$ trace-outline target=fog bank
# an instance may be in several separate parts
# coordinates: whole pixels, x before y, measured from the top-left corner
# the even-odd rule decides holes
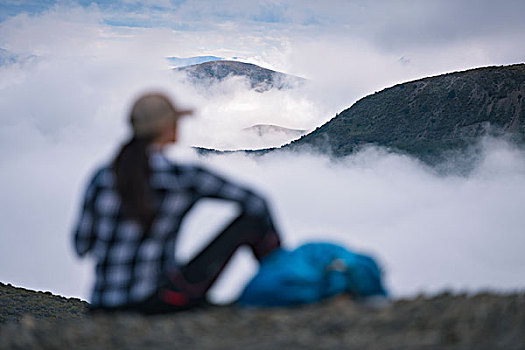
[[[239,156],[212,156],[209,161],[226,172],[245,175],[271,198],[286,244],[293,247],[308,241],[327,241],[338,242],[352,249],[369,253],[377,257],[384,267],[387,284],[394,296],[408,296],[420,293],[434,293],[444,290],[474,292],[487,289],[499,291],[522,290],[525,282],[525,260],[521,252],[525,239],[523,232],[525,220],[522,214],[525,203],[525,153],[504,141],[486,138],[482,144],[482,155],[479,162],[468,176],[458,175],[443,176],[413,159],[388,152],[379,148],[369,148],[333,164],[323,157],[303,154],[271,155],[255,160]]]
[[[239,154],[206,157],[203,161],[185,148],[173,148],[168,154],[175,161],[201,162],[238,181],[255,187],[270,200],[286,247],[294,247],[307,241],[330,241],[376,256],[384,268],[387,285],[395,297],[410,296],[421,292],[434,293],[447,289],[472,292],[488,289],[499,291],[522,290],[525,283],[525,260],[521,251],[525,243],[523,210],[525,203],[525,152],[503,141],[488,139],[483,142],[482,158],[469,175],[441,175],[411,158],[390,153],[380,148],[370,148],[333,163],[323,156],[307,154],[270,154],[257,159]],[[92,159],[96,150],[78,147],[48,146],[43,141],[41,147],[14,158],[3,159],[0,181],[5,184],[1,202],[0,272],[3,281],[31,288],[49,290],[64,295],[87,298],[92,276],[91,262],[74,258],[71,243],[71,229],[78,212],[83,183],[97,161],[87,165],[85,159]],[[180,237],[179,253],[182,259],[187,258],[207,241],[234,212],[234,207],[215,202],[206,203],[188,218]],[[255,264],[246,250],[238,256],[213,293],[215,301],[225,301],[233,298],[255,269]]]
[[[525,28],[519,14],[524,4],[512,1],[505,6],[484,1],[478,6],[445,2],[353,4],[333,0],[329,5],[294,1],[284,7],[232,2],[171,5],[136,4],[143,12],[125,2],[52,2],[34,9],[26,3],[7,4],[16,7],[0,15],[0,169],[0,275],[3,282],[87,299],[92,273],[91,261],[79,261],[73,254],[70,237],[86,180],[97,165],[109,161],[120,144],[128,137],[128,108],[136,95],[148,89],[163,90],[182,106],[196,108],[196,115],[182,122],[179,146],[168,153],[175,159],[201,161],[238,180],[255,186],[271,200],[286,246],[293,247],[309,240],[329,240],[375,255],[384,266],[387,284],[396,297],[451,288],[473,292],[486,288],[506,291],[525,287],[525,262],[522,257],[525,198],[525,152],[501,140],[485,139],[481,159],[467,175],[441,174],[411,158],[389,153],[381,148],[370,148],[335,162],[316,154],[271,154],[257,159],[238,154],[197,159],[190,145],[226,149],[267,147],[284,141],[274,135],[259,137],[240,131],[255,124],[276,124],[288,128],[309,130],[319,126],[366,95],[403,81],[480,66],[508,64],[523,61]],[[185,83],[170,70],[166,57],[188,57],[203,55],[234,58],[309,79],[303,87],[289,90],[272,90],[261,93],[248,89],[245,79],[233,78],[203,89]],[[209,202],[189,219],[181,237],[180,255],[188,257],[234,209]],[[233,298],[255,267],[247,254],[241,255],[213,294],[218,301]],[[460,159],[443,166],[451,170],[462,164]]]

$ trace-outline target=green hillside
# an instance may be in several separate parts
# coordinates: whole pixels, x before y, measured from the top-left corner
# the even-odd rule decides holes
[[[431,77],[396,85],[363,98],[328,122],[307,135],[281,148],[299,150],[307,146],[337,157],[348,155],[361,145],[370,144],[384,146],[416,156],[426,161],[432,162],[440,159],[444,152],[456,149],[461,149],[477,140],[482,135],[508,135],[521,143],[525,138],[525,63],[511,66],[481,68]]]

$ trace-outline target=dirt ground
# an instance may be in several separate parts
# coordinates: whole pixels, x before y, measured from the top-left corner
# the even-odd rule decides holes
[[[0,284],[0,349],[53,349],[64,348],[87,349],[167,349],[182,348],[205,349],[377,349],[525,349],[525,294],[499,295],[495,294],[457,295],[446,293],[430,297],[423,296],[408,300],[396,300],[379,308],[354,302],[348,296],[340,296],[321,303],[292,308],[254,309],[231,306],[218,307],[164,316],[142,316],[134,314],[89,315],[86,302]]]

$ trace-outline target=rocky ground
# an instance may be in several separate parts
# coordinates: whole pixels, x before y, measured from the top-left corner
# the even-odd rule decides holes
[[[227,306],[163,316],[145,317],[133,314],[87,315],[87,303],[77,299],[68,299],[48,293],[31,291],[0,283],[0,349],[59,349],[63,348],[86,349],[170,349],[181,348],[204,349],[294,349],[298,348],[327,349],[504,349],[525,349],[525,294],[499,295],[492,294],[464,295],[441,294],[433,297],[420,297],[409,300],[395,300],[389,305],[378,309],[356,303],[344,295],[319,304],[283,309],[253,309]]]

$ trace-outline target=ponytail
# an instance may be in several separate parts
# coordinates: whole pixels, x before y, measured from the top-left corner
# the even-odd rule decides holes
[[[140,138],[134,137],[124,145],[114,160],[113,167],[116,177],[116,189],[121,199],[122,210],[124,217],[138,221],[146,234],[150,228],[156,215],[156,211],[154,199],[154,194],[149,184],[149,180],[151,172],[147,151],[147,147],[151,140],[148,138]]]

